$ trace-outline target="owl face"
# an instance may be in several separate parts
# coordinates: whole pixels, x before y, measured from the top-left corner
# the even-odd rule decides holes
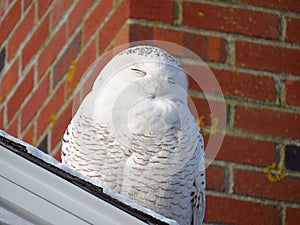
[[[141,62],[133,65],[129,68],[136,78],[137,82],[145,89],[145,94],[149,93],[154,97],[160,96],[166,94],[171,94],[176,93],[175,88],[181,88],[186,91],[187,89],[187,84],[186,77],[184,73],[181,68],[168,64],[164,62]]]
[[[107,84],[114,87],[114,90],[122,90],[122,94],[127,94],[129,95],[127,99],[129,101],[134,100],[133,96],[140,98],[148,98],[153,99],[160,98],[179,99],[182,103],[186,102],[187,94],[187,81],[186,76],[183,71],[179,68],[172,65],[161,62],[149,62],[141,61],[127,66],[121,69],[109,80]]]
[[[188,84],[186,76],[182,69],[182,68],[178,61],[171,55],[159,48],[150,46],[137,46],[130,48],[124,50],[114,57],[111,60],[104,68],[99,75],[94,84],[97,89],[102,88],[107,85],[114,86],[114,91],[118,91],[123,88],[133,83],[138,81],[138,85],[143,84],[144,88],[149,89],[150,94],[155,94],[156,91],[161,92],[163,88],[168,87],[168,83],[171,85],[174,90],[174,85],[180,85],[177,87],[187,91]],[[165,85],[161,85],[164,81],[168,81]]]
[[[113,111],[118,111],[118,114],[122,114],[127,113],[137,105],[137,104],[143,108],[153,105],[152,109],[165,110],[167,103],[169,103],[175,108],[187,105],[187,88],[188,84],[186,76],[180,65],[176,59],[161,49],[149,46],[137,46],[123,51],[112,59],[101,72],[94,85],[98,89],[94,90],[97,94],[94,110],[96,117],[107,120],[108,115]]]

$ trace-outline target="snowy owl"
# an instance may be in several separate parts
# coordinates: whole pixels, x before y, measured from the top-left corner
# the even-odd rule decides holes
[[[189,110],[187,102],[187,92],[188,84],[187,77],[178,61],[171,55],[159,48],[150,46],[136,46],[124,50],[114,57],[102,70],[95,81],[92,90],[84,99],[65,132],[62,145],[62,162],[68,166],[92,178],[98,180],[141,205],[154,211],[183,225],[199,225],[203,222],[205,203],[205,182],[204,141],[197,123]]]

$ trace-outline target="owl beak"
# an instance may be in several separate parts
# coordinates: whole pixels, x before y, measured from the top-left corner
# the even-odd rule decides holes
[[[168,77],[158,77],[160,78],[153,77],[153,78],[149,80],[147,87],[142,88],[146,91],[146,92],[149,97],[153,99],[157,97],[165,94],[167,89],[171,88],[171,84],[176,84],[176,82],[170,78]]]

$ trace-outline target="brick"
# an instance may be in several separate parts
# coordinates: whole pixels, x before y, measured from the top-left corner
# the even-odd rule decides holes
[[[113,57],[113,52],[111,51],[107,52],[101,56],[101,61],[97,60],[97,62],[94,66],[93,64],[93,70],[89,71],[88,76],[85,77],[85,79],[81,80],[80,86],[77,87],[81,89],[79,90],[75,90],[77,91],[77,94],[80,90],[80,98],[79,96],[75,96],[73,100],[73,110],[77,109],[77,108],[84,97],[91,91],[95,81],[101,71],[105,66],[111,59]],[[117,53],[115,52],[114,52],[115,55]]]
[[[57,160],[57,161],[62,162],[61,155],[61,147],[55,152],[50,154]]]
[[[300,27],[300,19],[296,18],[287,18],[286,21],[286,27],[287,25],[286,32],[286,40],[290,42],[300,43],[300,37],[299,33]],[[299,5],[299,10],[300,8],[300,3]]]
[[[212,119],[215,125],[219,127],[224,127],[226,123],[226,106],[224,102],[216,101],[211,99],[207,99],[191,98],[192,101],[196,107],[196,111],[190,107],[191,111],[194,116],[199,117],[204,117],[204,121],[203,121],[205,125],[211,125]],[[208,67],[203,67],[188,65],[182,65],[185,71],[187,72],[189,81],[189,89],[196,89],[207,94],[211,93],[218,94],[222,94],[221,89],[218,89],[219,85],[217,85],[216,80],[211,71]],[[191,106],[193,104],[188,104]],[[201,85],[201,87],[198,86]]]
[[[66,24],[63,24],[58,31],[54,35],[50,41],[41,53],[38,59],[38,78],[39,80],[42,76],[50,66],[52,63],[57,57],[57,56],[66,43]]]
[[[199,3],[183,2],[183,24],[185,25],[212,30],[215,30],[223,32],[243,34],[247,35],[274,39],[278,38],[278,23],[279,19],[277,15],[271,13],[256,11],[253,10],[219,6],[211,4]]]
[[[7,8],[9,7],[9,3],[6,1],[2,1],[0,9],[0,18],[2,18],[5,13]]]
[[[99,33],[99,53],[102,53],[104,49],[106,49],[109,44],[116,35],[117,33],[121,28],[123,26],[129,15],[127,1],[124,1],[116,10],[114,13],[104,25],[101,29]]]
[[[207,99],[198,98],[194,97],[192,97],[187,100],[189,100],[188,103],[191,113],[192,113],[196,120],[200,117],[202,116],[204,120],[203,121],[204,125],[211,125],[211,121],[210,116],[211,113]]]
[[[218,127],[225,127],[226,123],[226,115],[225,117],[226,111],[226,105],[219,101],[208,99],[203,99],[192,97],[191,99],[192,103],[193,104],[189,103],[189,106],[192,113],[195,117],[199,117],[203,116],[204,118],[203,123],[204,121],[204,125],[210,125],[213,123],[217,123]],[[213,122],[212,120],[216,121],[218,122]],[[195,109],[192,107],[195,106]],[[196,112],[193,111],[197,110],[196,111]],[[213,115],[211,114],[214,113]]]
[[[177,44],[181,46],[183,46],[184,42],[184,32],[170,29],[167,29],[159,27],[154,27],[153,30],[153,39],[156,40],[160,40],[170,42]]]
[[[83,37],[84,43],[88,42],[88,41],[92,35],[93,35],[103,22],[109,12],[112,8],[112,1],[110,0],[104,0],[100,2],[87,18],[84,24],[84,33]]]
[[[0,39],[0,46],[2,46],[2,44],[5,40],[14,27],[20,19],[21,15],[21,3],[20,1],[16,1],[14,4],[6,14],[2,21],[1,20],[0,27],[1,32]]]
[[[5,65],[6,51],[7,50],[3,47],[0,52],[0,73],[1,73]]]
[[[21,23],[18,24],[16,29],[13,34],[13,36],[9,39],[7,47],[8,53],[8,60],[9,60],[14,57],[14,56],[19,48],[20,45],[32,28],[33,28],[34,24],[35,11],[35,7],[31,7],[30,9],[22,20]]]
[[[285,84],[286,88],[286,102],[289,106],[290,105],[300,106],[300,91],[299,93],[300,87],[300,81],[298,81],[286,80]]]
[[[300,134],[299,130],[300,124],[300,114],[279,111],[261,108],[256,108],[240,106],[237,106],[235,110],[235,128],[243,130],[267,135],[287,137],[288,138],[295,138],[300,139]]]
[[[207,195],[205,218],[205,222],[210,222],[226,224],[244,225],[271,224],[278,224],[279,220],[278,215],[278,210],[277,206],[275,206],[259,203],[246,201],[237,199],[233,199],[225,197],[220,197]]]
[[[295,208],[287,207],[286,212],[286,221],[285,225],[297,225],[299,223],[300,219],[300,210],[299,208]]]
[[[49,125],[53,125],[57,118],[57,113],[64,103],[65,99],[65,89],[63,84],[61,84],[53,93],[53,95],[50,100],[42,110],[37,119],[37,137],[40,137],[45,130]]]
[[[108,51],[99,58],[101,59],[94,62],[97,62],[93,65],[93,69],[92,70],[88,72],[88,76],[84,77],[86,78],[82,80],[81,81],[78,87],[79,90],[76,90],[77,94],[80,91],[80,97],[78,96],[76,96],[76,100],[74,97],[73,101],[74,103],[73,107],[75,107],[79,106],[80,102],[91,90],[94,83],[94,82],[101,71],[105,66],[111,59],[116,53],[117,52],[109,51]]]
[[[198,55],[202,60],[206,61],[210,61],[225,62],[226,58],[226,45],[227,43],[225,39],[217,37],[211,36],[206,36],[195,34],[189,33],[185,33],[184,36],[184,46]]]
[[[24,129],[36,114],[38,110],[39,110],[44,102],[47,98],[49,94],[49,90],[50,86],[49,76],[46,76],[38,85],[37,89],[34,90],[32,95],[22,109],[21,124],[21,130],[25,130]]]
[[[49,151],[48,146],[48,135],[49,134],[45,135],[38,145],[37,148],[42,151],[46,153],[50,152]]]
[[[40,18],[44,15],[46,11],[49,7],[53,1],[54,0],[45,0],[43,1],[39,1],[37,2],[38,6],[38,18]]]
[[[129,25],[125,25],[119,33],[118,31],[118,33],[115,40],[113,44],[115,45],[113,47],[115,48],[125,44],[129,43]]]
[[[298,49],[287,48],[278,46],[261,44],[247,42],[237,41],[236,44],[236,62],[237,66],[242,67],[277,72],[281,72],[295,74],[300,75],[299,66],[300,68],[300,50]]]
[[[62,1],[55,1],[54,4],[52,11],[51,9],[52,17],[51,26],[51,30],[53,30],[57,23],[63,16],[66,13],[72,2],[72,0],[66,0]]]
[[[140,0],[131,0],[130,3],[130,18],[136,18],[140,19],[153,20],[171,24],[173,23],[174,3],[173,1],[169,0],[162,1]]]
[[[19,129],[18,126],[19,128],[18,123],[19,125],[18,121],[19,117],[18,116],[16,117],[11,121],[8,121],[9,126],[7,130],[6,129],[7,133],[8,133],[13,136],[15,137],[19,137],[18,136]]]
[[[72,102],[70,102],[68,106],[66,108],[57,119],[54,123],[52,128],[51,131],[51,148],[54,148],[62,139],[64,133],[68,125],[71,120],[72,116]]]
[[[81,79],[85,74],[85,73],[92,64],[96,59],[96,41],[94,40],[90,42],[90,43],[79,58],[78,58],[77,62],[75,66],[75,72],[73,78],[66,81],[66,86],[68,96],[70,94],[71,94],[74,89],[75,88],[76,88],[79,83]]]
[[[208,61],[214,61],[225,62],[226,58],[227,41],[225,39],[217,37],[212,36],[208,36],[207,39],[207,52],[206,57]]]
[[[223,192],[225,189],[225,170],[223,167],[210,165],[206,170],[206,186],[208,190],[214,190]]]
[[[250,164],[260,166],[266,166],[271,165],[275,157],[275,146],[273,142],[259,140],[249,139],[250,138],[237,137],[226,135],[223,140],[221,147],[217,155],[216,159],[246,164]]]
[[[222,144],[224,137],[224,133],[220,132],[219,133],[215,132],[212,132],[206,128],[207,129],[203,129],[202,132],[204,138],[204,142],[205,156],[209,163],[210,163],[209,161],[213,162],[213,160],[215,160],[218,154]]]
[[[216,77],[211,69],[206,65],[202,66],[200,65],[182,64],[182,66],[184,70],[188,77],[189,85],[189,89],[196,90],[200,92],[209,93],[211,93],[223,95],[223,93],[219,86]]]
[[[67,71],[72,61],[76,58],[80,51],[81,47],[81,40],[82,32],[79,32],[74,38],[69,45],[54,67],[54,86],[56,86],[58,82],[62,79],[63,76]]]
[[[5,74],[1,77],[0,82],[0,102],[1,102],[5,99],[7,95],[15,84],[16,84],[18,80],[19,70],[19,59],[16,59],[12,65]]]
[[[33,89],[34,81],[34,70],[32,67],[28,73],[27,73],[23,79],[23,80],[18,86],[11,97],[8,101],[7,106],[7,118],[10,122],[18,110],[21,106],[27,96],[31,91]]]
[[[3,107],[1,108],[0,109],[0,129],[4,129],[4,107]]]
[[[29,62],[31,58],[35,55],[42,45],[49,33],[49,16],[48,16],[44,18],[44,19],[34,32],[31,37],[27,44],[24,47],[22,53],[22,68],[25,68],[26,66]]]
[[[299,1],[291,0],[271,0],[267,1],[255,0],[238,0],[239,2],[244,3],[260,6],[269,8],[273,9],[288,10],[299,12],[300,12],[300,3]]]
[[[285,148],[285,164],[286,168],[291,170],[300,171],[300,146],[292,145],[287,145]]]
[[[186,34],[182,31],[164,28],[155,26],[154,28],[153,26],[153,40],[157,46],[157,47],[161,48],[166,51],[173,56],[177,58],[183,57],[187,57],[187,52],[185,47],[184,49],[184,34]],[[162,41],[164,41],[158,43],[157,40]]]
[[[26,11],[26,10],[30,5],[32,1],[33,0],[23,0],[24,7],[24,11]]]
[[[213,69],[213,73],[216,77],[219,84],[222,90],[225,95],[238,97],[243,98],[249,98],[269,102],[276,102],[276,95],[277,97],[276,88],[276,82],[273,77],[268,77],[235,71],[226,70],[222,69],[221,70]]]
[[[131,24],[130,27],[130,42],[146,40],[150,40],[153,39],[153,28],[151,27],[135,24]]]
[[[300,179],[295,177],[291,177],[287,176],[282,180],[278,182],[272,182],[268,179],[267,174],[260,172],[244,170],[240,170],[236,169],[234,172],[234,192],[238,194],[247,195],[256,197],[260,197],[270,199],[286,201],[290,202],[299,203],[300,201],[300,194],[299,190],[300,186]]]
[[[89,8],[90,8],[94,1],[92,0],[87,0],[83,1],[78,1],[74,8],[70,13],[68,17],[68,35],[70,36],[79,25],[83,19],[84,16]]]
[[[34,125],[31,125],[28,129],[23,135],[22,140],[32,145],[36,144],[34,142]]]

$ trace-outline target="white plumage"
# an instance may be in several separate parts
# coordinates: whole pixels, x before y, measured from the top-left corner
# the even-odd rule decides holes
[[[138,46],[124,50],[112,59],[101,72],[94,83],[92,90],[83,101],[65,132],[62,149],[62,160],[64,164],[92,178],[97,179],[140,204],[153,210],[184,225],[197,225],[202,224],[205,205],[205,176],[204,153],[204,142],[198,126],[187,105],[187,78],[180,65],[176,59],[161,49],[150,46]]]

